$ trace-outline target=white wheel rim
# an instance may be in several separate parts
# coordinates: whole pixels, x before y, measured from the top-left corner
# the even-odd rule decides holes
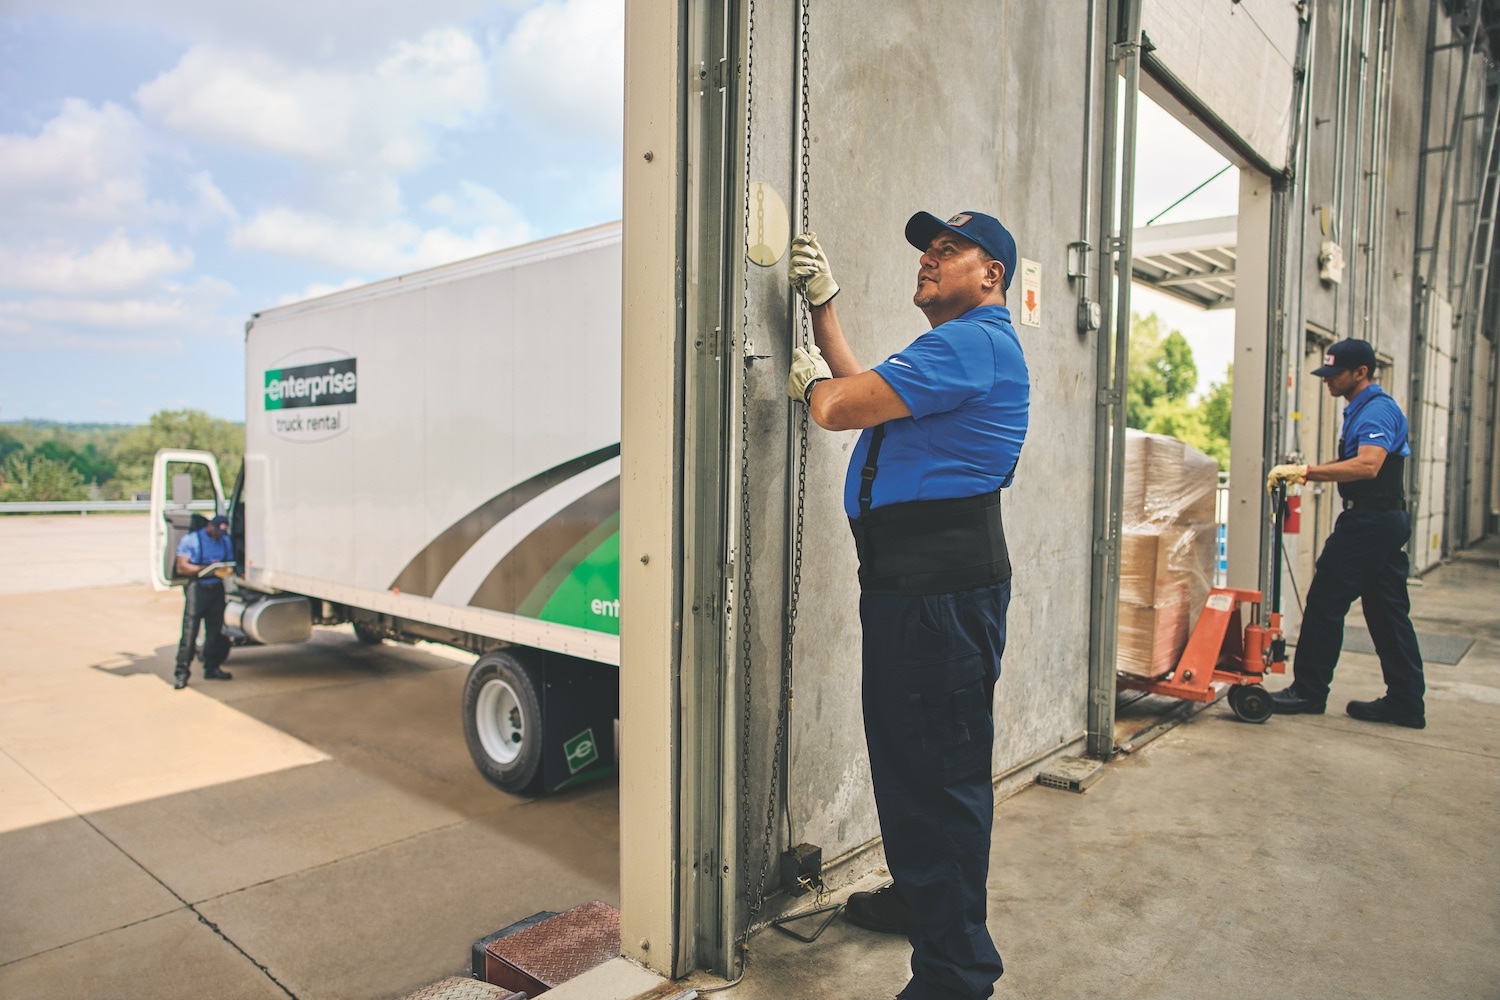
[[[490,758],[503,765],[510,764],[519,757],[524,742],[526,721],[520,700],[511,685],[503,679],[493,678],[484,683],[479,693],[475,710],[477,730],[481,744]]]

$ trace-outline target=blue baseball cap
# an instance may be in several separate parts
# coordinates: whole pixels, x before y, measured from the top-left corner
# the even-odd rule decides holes
[[[1343,371],[1349,371],[1361,366],[1367,366],[1370,377],[1374,375],[1377,365],[1374,349],[1367,341],[1356,339],[1347,339],[1331,345],[1323,357],[1323,365],[1310,373],[1317,377],[1325,377]]]
[[[976,243],[1004,266],[1003,289],[1007,291],[1016,270],[1017,251],[1014,239],[1005,227],[994,217],[980,212],[962,211],[944,221],[928,212],[918,212],[911,217],[905,227],[905,235],[908,242],[919,250],[925,252],[936,235],[945,230]]]

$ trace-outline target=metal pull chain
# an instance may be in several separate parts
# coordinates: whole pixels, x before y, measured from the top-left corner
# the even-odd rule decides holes
[[[752,917],[759,913],[764,903],[774,838],[776,808],[782,785],[782,758],[789,735],[790,714],[793,707],[793,666],[803,558],[809,417],[805,407],[797,406],[797,480],[786,616],[782,651],[777,719],[758,877],[751,886],[749,816],[751,799],[749,775],[753,734],[753,688],[751,624],[752,531],[751,526],[751,480],[748,457],[750,396],[747,378],[743,380],[741,399],[741,527],[740,556],[743,573],[739,602],[743,683],[743,713],[741,737],[741,849],[744,877],[744,893]],[[801,120],[800,151],[800,220],[803,233],[809,229],[810,130],[809,67],[810,27],[809,0],[800,0]],[[754,0],[747,1],[744,223],[748,234],[750,221],[750,185],[753,102]],[[802,346],[812,343],[810,315],[804,299],[800,305],[798,329]],[[742,324],[748,334],[749,292],[747,281],[742,302]],[[791,835],[790,802],[785,803],[789,839]]]
[[[763,858],[753,912],[757,911],[764,899],[765,885],[774,838],[776,804],[782,778],[782,760],[789,737],[790,717],[794,703],[794,653],[802,568],[809,414],[806,406],[793,403],[798,423],[797,450],[797,479],[792,548],[781,669],[778,712],[770,786],[768,790],[763,838]],[[809,94],[810,0],[800,0],[800,106],[801,110],[800,135],[800,221],[803,233],[808,230],[809,214],[810,136]],[[799,295],[799,336],[804,347],[812,342],[809,307]],[[792,837],[789,797],[782,796],[787,820],[789,845]]]
[[[741,839],[740,862],[743,875],[742,896],[749,901],[751,915],[757,913],[763,901],[763,896],[753,898],[750,865],[750,827],[748,821],[752,798],[750,783],[751,741],[753,718],[753,687],[751,621],[752,572],[751,479],[748,451],[750,436],[750,393],[748,371],[741,374],[740,549],[737,558],[742,571],[741,589],[738,595],[743,687],[743,713],[740,736],[740,825]],[[745,68],[744,201],[746,238],[748,243],[753,109],[753,62],[755,26],[755,1],[748,0]],[[742,284],[742,337],[749,340],[749,274]],[[726,618],[732,616],[732,609],[726,608]]]

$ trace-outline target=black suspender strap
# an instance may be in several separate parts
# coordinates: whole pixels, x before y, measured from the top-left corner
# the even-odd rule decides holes
[[[874,427],[865,463],[861,470],[861,482],[858,498],[858,503],[861,516],[869,513],[871,508],[873,483],[877,472],[878,455],[883,441],[885,427],[883,422]]]

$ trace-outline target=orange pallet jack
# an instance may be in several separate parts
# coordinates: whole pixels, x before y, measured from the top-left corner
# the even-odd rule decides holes
[[[1213,587],[1179,662],[1172,672],[1155,681],[1119,676],[1120,687],[1201,702],[1212,702],[1217,696],[1214,683],[1229,683],[1228,702],[1235,716],[1245,722],[1262,723],[1273,715],[1272,698],[1263,685],[1266,673],[1285,674],[1285,641],[1281,628],[1280,600],[1283,521],[1286,509],[1286,485],[1278,484],[1272,491],[1274,515],[1270,609],[1264,623],[1261,619],[1261,591]],[[1249,605],[1249,624],[1244,624],[1241,605]]]

